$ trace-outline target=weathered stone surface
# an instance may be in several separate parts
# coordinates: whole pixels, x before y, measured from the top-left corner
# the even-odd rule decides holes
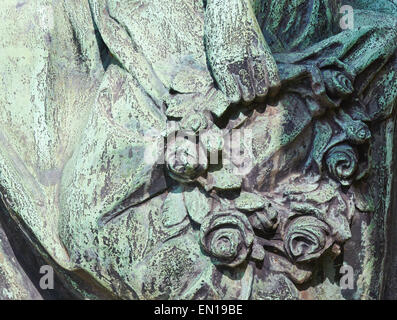
[[[1,300],[39,300],[42,298],[38,291],[33,284],[20,265],[10,245],[6,235],[2,229],[0,229],[0,262],[1,266],[0,273],[0,282],[1,286],[0,297]]]
[[[396,187],[393,183],[396,168],[397,34],[397,2],[393,0],[359,0],[342,2],[337,0],[292,1],[282,0],[3,0],[0,16],[0,192],[4,207],[0,224],[0,299],[93,299],[375,299],[396,297]],[[42,291],[38,283],[40,266],[46,264],[53,266],[57,280],[53,293]],[[340,5],[352,5],[355,28],[345,30],[341,28]],[[354,289],[345,289],[339,285],[341,265],[353,266]],[[24,247],[33,253],[22,259],[19,252]]]

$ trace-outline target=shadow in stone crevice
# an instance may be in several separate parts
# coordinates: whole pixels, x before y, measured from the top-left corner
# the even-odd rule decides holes
[[[0,203],[0,223],[7,237],[11,247],[19,264],[40,294],[44,300],[77,300],[87,298],[108,300],[116,298],[83,271],[79,271],[74,273],[64,270],[60,267],[48,256],[41,255],[40,251],[45,252],[39,242],[35,241],[34,236],[28,234],[27,228],[21,229],[17,222],[13,219],[1,200]],[[42,276],[39,269],[45,265],[51,265],[54,269],[54,289],[41,289],[39,284]],[[79,290],[73,290],[69,280],[79,287]],[[33,245],[32,241],[36,242]]]

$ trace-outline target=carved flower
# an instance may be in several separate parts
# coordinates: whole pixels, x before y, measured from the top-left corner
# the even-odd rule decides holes
[[[207,217],[201,226],[200,235],[200,239],[204,250],[212,257],[215,264],[233,267],[237,266],[244,262],[247,258],[252,246],[254,238],[254,232],[246,216],[238,212],[218,212]]]
[[[349,145],[345,144],[341,144],[334,147],[329,150],[326,156],[326,162],[329,172],[331,176],[342,184],[342,185],[347,186],[351,184],[354,175],[357,170],[358,166],[358,161],[356,153],[354,149]]]
[[[190,182],[194,180],[207,170],[208,166],[208,160],[205,152],[201,145],[196,143],[190,139],[186,139],[183,137],[177,137],[167,144],[166,161],[170,176],[176,180],[182,182]]]
[[[254,229],[261,230],[267,232],[272,232],[278,228],[279,222],[278,211],[274,207],[271,202],[264,197],[254,193],[242,192],[239,198],[236,199],[235,204],[236,208],[244,213],[249,214],[249,218],[250,222]]]
[[[346,75],[339,71],[333,70],[324,70],[325,85],[328,92],[331,96],[344,98],[353,93],[354,89],[351,81]]]
[[[301,216],[291,222],[286,231],[286,235],[284,241],[284,247],[289,257],[296,262],[307,262],[320,257],[326,249],[328,249],[332,243],[332,240],[330,236],[330,227],[322,221],[312,216]]]

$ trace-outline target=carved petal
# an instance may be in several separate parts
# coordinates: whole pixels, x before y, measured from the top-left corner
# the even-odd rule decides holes
[[[264,198],[254,193],[242,192],[239,198],[236,199],[236,208],[243,211],[253,212],[263,208],[266,204]]]

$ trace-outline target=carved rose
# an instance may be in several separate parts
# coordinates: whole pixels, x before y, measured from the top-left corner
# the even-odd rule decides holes
[[[351,184],[354,175],[357,170],[358,166],[358,161],[357,156],[355,150],[351,146],[346,144],[342,144],[334,147],[329,150],[326,156],[326,162],[329,172],[331,176],[342,184],[342,185],[347,186]]]
[[[167,144],[166,161],[170,176],[176,180],[182,182],[191,182],[208,169],[208,160],[205,152],[199,143],[198,145],[190,139],[186,139],[183,137],[178,137]]]
[[[200,235],[200,239],[204,250],[212,257],[215,264],[233,267],[237,266],[244,262],[247,258],[252,246],[254,238],[254,232],[246,216],[238,212],[220,212],[208,216],[201,226]]]
[[[325,84],[326,88],[330,95],[334,97],[339,97],[343,98],[351,94],[354,90],[351,80],[345,75],[342,72],[334,70],[327,70],[324,72]]]
[[[332,240],[330,237],[330,227],[322,221],[312,216],[302,216],[297,218],[291,222],[287,229],[284,241],[284,247],[289,257],[296,262],[307,262],[320,257],[327,248],[332,244]]]

